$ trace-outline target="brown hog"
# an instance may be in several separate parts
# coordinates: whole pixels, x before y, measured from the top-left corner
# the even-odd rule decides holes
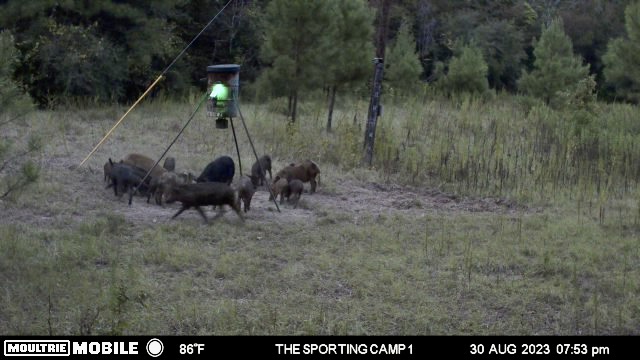
[[[218,206],[229,205],[236,213],[242,221],[244,221],[239,204],[236,193],[230,186],[224,183],[212,182],[201,183],[178,185],[172,188],[169,192],[166,202],[171,203],[178,201],[182,203],[182,208],[171,218],[173,219],[189,208],[194,207],[200,214],[206,223],[209,221],[201,207],[209,205]],[[216,217],[221,216],[220,212]]]
[[[151,196],[154,195],[155,202],[159,205],[163,205],[162,200],[164,196],[167,196],[171,189],[176,185],[189,184],[194,182],[195,176],[191,173],[182,173],[178,174],[173,172],[168,172],[161,175],[160,178],[154,178],[150,183],[150,187],[147,199],[147,203],[149,203]]]
[[[111,161],[107,161],[104,165],[104,181],[105,183],[110,182],[111,176],[112,166],[113,168],[112,163]]]
[[[258,180],[254,177],[245,175],[240,178],[239,182],[236,186],[238,193],[238,202],[242,201],[244,204],[244,211],[245,213],[249,211],[252,198],[257,188],[256,188],[255,184]]]
[[[278,172],[274,178],[274,182],[275,182],[282,178],[287,179],[287,181],[291,181],[293,179],[298,179],[304,183],[309,181],[311,188],[311,193],[315,193],[317,184],[316,177],[320,174],[320,170],[316,163],[310,160],[306,160],[301,163],[296,165],[291,164],[287,166]]]
[[[292,179],[283,190],[283,194],[289,203],[294,202],[294,208],[297,208],[297,206],[303,191],[303,182],[297,179]]]
[[[288,182],[286,178],[280,178],[273,182],[271,186],[271,192],[273,196],[270,195],[269,200],[274,200],[274,196],[277,201],[278,195],[280,195],[280,203],[281,205],[284,201],[284,194],[285,190],[288,186]]]
[[[158,166],[154,166],[156,162],[147,156],[135,153],[130,153],[123,159],[123,163],[135,166],[144,170],[148,172],[152,167],[153,169],[150,174],[151,179],[158,178],[163,174],[168,171],[162,167]]]

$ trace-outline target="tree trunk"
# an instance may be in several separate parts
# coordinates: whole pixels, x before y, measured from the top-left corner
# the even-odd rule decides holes
[[[338,86],[334,85],[330,87],[329,107],[327,125],[327,132],[331,132],[332,130],[332,118],[335,101],[336,91],[337,91],[337,87]]]
[[[291,93],[288,97],[288,103],[287,114],[287,118],[290,118],[292,113],[292,102],[293,96]]]
[[[363,161],[368,167],[372,165],[376,129],[378,116],[380,115],[380,102],[382,78],[383,78],[384,60],[388,22],[391,4],[391,0],[379,0],[377,20],[376,49],[376,56],[374,68],[374,77],[371,97],[366,124],[364,140],[364,152]]]
[[[390,9],[392,5],[391,0],[379,0],[377,18],[376,41],[376,57],[380,58],[384,58],[385,54],[387,33],[389,22],[389,17]]]
[[[297,111],[297,89],[293,94],[293,102],[291,112],[291,123],[295,123],[296,119]]]
[[[380,113],[380,108],[381,106],[380,101],[384,64],[381,58],[377,64],[376,62],[374,77],[372,94],[369,107],[365,131],[364,145],[365,151],[363,162],[370,167],[372,164],[375,139],[375,135],[377,124],[377,120]]]

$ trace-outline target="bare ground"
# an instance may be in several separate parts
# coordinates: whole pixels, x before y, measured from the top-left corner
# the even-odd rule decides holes
[[[309,185],[305,183],[305,191],[296,210],[289,204],[279,205],[279,213],[266,188],[262,186],[255,194],[251,204],[251,209],[246,216],[246,221],[269,223],[310,222],[321,216],[332,213],[350,214],[355,224],[359,216],[392,215],[415,217],[436,213],[482,212],[507,214],[530,210],[523,206],[497,198],[473,198],[461,197],[434,189],[404,187],[399,185],[351,180],[341,180],[338,187],[334,184],[327,189],[320,184],[315,194],[308,194]],[[0,201],[0,208],[4,215],[0,217],[0,223],[20,223],[46,227],[56,223],[83,222],[100,216],[106,213],[122,214],[128,221],[136,225],[147,226],[175,221],[203,222],[200,216],[194,209],[186,211],[174,220],[170,219],[180,207],[179,203],[160,206],[146,202],[146,197],[135,196],[131,207],[127,204],[128,194],[116,199],[112,189],[106,189],[103,180],[103,170],[94,164],[78,166],[82,159],[75,156],[56,155],[42,160],[42,180],[48,188],[41,204],[26,205],[9,201]],[[233,211],[227,210],[223,216],[224,221],[239,222]],[[209,207],[206,212],[210,220],[215,215]],[[322,181],[332,181],[323,177]]]

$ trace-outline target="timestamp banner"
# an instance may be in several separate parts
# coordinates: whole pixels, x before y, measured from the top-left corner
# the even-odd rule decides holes
[[[245,358],[276,359],[313,358],[404,358],[418,359],[447,357],[469,359],[522,358],[613,359],[636,357],[640,337],[636,336],[171,336],[55,336],[51,337],[21,336],[0,337],[3,343],[3,359],[18,356],[29,358],[73,357],[94,359],[121,358],[138,359],[142,358],[179,359]]]

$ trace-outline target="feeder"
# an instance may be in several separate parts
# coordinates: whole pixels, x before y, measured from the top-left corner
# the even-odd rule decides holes
[[[223,129],[228,128],[229,119],[237,116],[236,98],[238,98],[239,80],[239,75],[240,65],[232,64],[224,64],[220,65],[212,65],[207,67],[208,89],[210,89],[210,97],[207,103],[207,116],[216,120],[216,128]]]

